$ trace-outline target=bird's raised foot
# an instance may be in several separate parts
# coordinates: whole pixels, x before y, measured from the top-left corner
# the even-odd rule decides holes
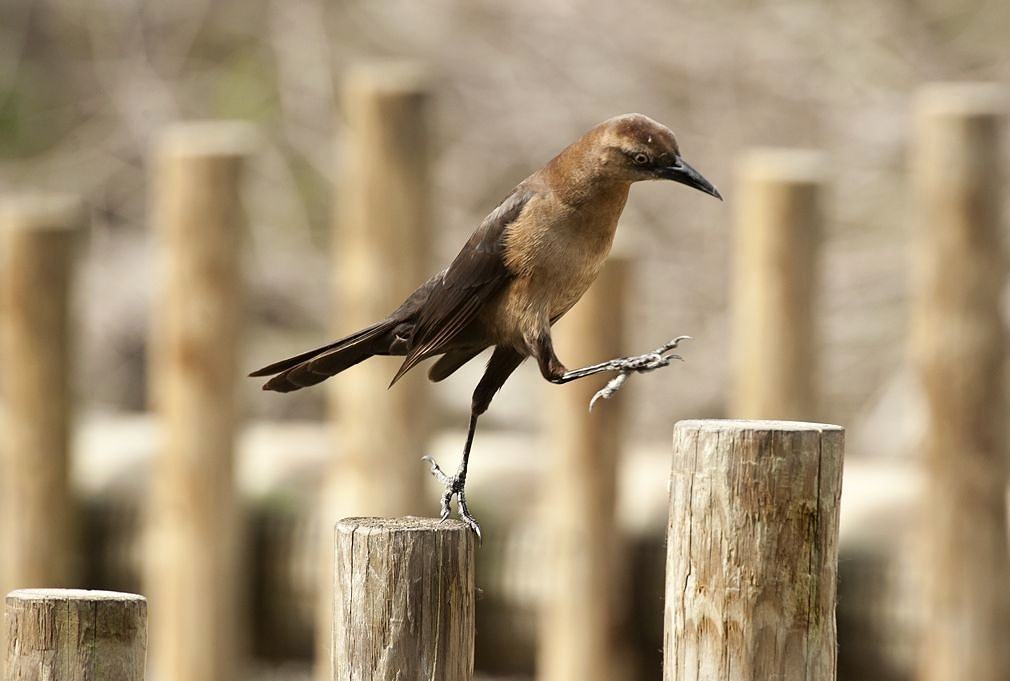
[[[446,474],[431,456],[426,455],[421,458],[430,465],[432,475],[445,486],[440,503],[440,517],[443,522],[451,515],[451,501],[454,495],[457,499],[457,505],[459,517],[476,535],[478,542],[482,542],[482,535],[479,525],[468,509],[465,494],[465,475],[458,473],[452,477]]]
[[[632,373],[646,373],[667,366],[674,360],[683,360],[682,356],[670,352],[678,347],[681,342],[693,339],[689,336],[679,336],[669,341],[652,352],[637,356],[616,359],[609,362],[609,369],[619,371],[618,375],[609,381],[605,386],[595,393],[590,402],[589,409],[591,411],[599,399],[609,399],[622,387]]]

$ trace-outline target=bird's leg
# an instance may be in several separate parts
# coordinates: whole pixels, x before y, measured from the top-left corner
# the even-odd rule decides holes
[[[619,373],[592,397],[589,407],[590,411],[599,399],[608,399],[621,388],[631,374],[648,372],[667,366],[674,360],[682,360],[682,356],[672,353],[683,340],[690,340],[690,336],[678,336],[652,352],[637,356],[618,358],[573,370],[565,370],[555,355],[549,338],[541,342],[537,357],[543,375],[550,381],[557,384],[562,384],[604,372],[615,371]]]
[[[456,495],[461,519],[470,527],[480,542],[481,534],[479,526],[468,510],[464,488],[466,479],[468,460],[476,428],[478,417],[486,411],[496,393],[515,369],[520,365],[525,357],[510,347],[499,346],[495,348],[482,378],[475,389],[472,399],[470,421],[461,464],[455,476],[448,477],[431,457],[423,457],[431,466],[432,474],[446,486],[441,501],[441,511],[443,520],[449,516],[451,498]]]
[[[477,421],[479,414],[472,411],[461,463],[455,475],[449,477],[431,456],[424,456],[423,459],[430,464],[432,475],[442,483],[445,487],[441,500],[441,517],[443,521],[449,517],[451,499],[456,496],[460,518],[476,535],[481,541],[481,533],[479,525],[469,512],[464,491],[467,473],[468,460],[474,437]]]

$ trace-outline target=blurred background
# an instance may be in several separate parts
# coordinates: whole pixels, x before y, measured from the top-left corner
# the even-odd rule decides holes
[[[370,155],[354,145],[356,109],[345,75],[363,61],[408,60],[425,71],[415,166],[427,197],[411,267],[396,283],[395,299],[447,263],[479,222],[512,187],[595,123],[622,112],[641,111],[673,128],[686,158],[724,193],[724,204],[677,185],[652,183],[634,186],[614,248],[624,266],[621,301],[594,313],[624,330],[620,353],[644,353],[676,335],[691,334],[683,364],[632,380],[605,408],[619,432],[614,524],[624,546],[612,597],[624,604],[609,626],[627,679],[659,679],[670,428],[677,419],[757,415],[833,422],[847,428],[840,598],[840,679],[914,679],[923,620],[913,530],[922,476],[922,447],[931,414],[909,358],[912,248],[920,214],[909,169],[916,92],[928,81],[1010,81],[1010,4],[996,0],[678,1],[539,0],[444,2],[281,0],[4,0],[0,5],[0,197],[54,191],[80,197],[73,273],[67,284],[72,321],[69,374],[72,537],[66,584],[145,592],[145,510],[167,440],[152,412],[158,329],[172,315],[160,301],[159,250],[178,242],[159,238],[157,224],[175,219],[156,197],[158,182],[185,183],[155,163],[169,125],[212,118],[244,122],[237,204],[241,206],[240,275],[234,367],[234,438],[223,436],[239,509],[236,678],[309,679],[320,597],[329,515],[316,513],[348,452],[346,397],[324,387],[278,396],[239,375],[354,330],[358,312],[336,292],[351,254],[373,259],[397,242],[386,234],[375,248],[341,248],[341,201],[364,186],[344,179]],[[495,400],[476,437],[469,494],[488,538],[479,554],[477,669],[490,678],[531,678],[538,658],[537,614],[552,581],[539,569],[552,545],[544,516],[552,440],[547,417],[565,407],[531,364],[522,367]],[[818,187],[797,228],[817,233],[799,252],[811,331],[796,352],[809,354],[801,412],[771,405],[749,413],[734,391],[747,360],[746,339],[761,332],[734,320],[734,294],[755,283],[735,278],[749,155],[754,147],[805,149],[798,182]],[[430,389],[412,414],[385,385],[396,364],[357,368],[333,381],[359,387],[369,428],[402,418],[417,428],[401,438],[403,474],[424,481],[422,514],[436,513],[438,493],[417,458],[428,452],[450,467],[461,449],[471,393],[484,364],[480,361]],[[342,500],[341,515],[384,513]],[[996,196],[996,222],[1009,194]],[[774,338],[759,347],[776,353]]]

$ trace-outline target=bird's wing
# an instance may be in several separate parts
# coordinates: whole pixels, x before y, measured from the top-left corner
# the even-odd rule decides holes
[[[504,287],[514,276],[505,263],[504,254],[504,237],[507,227],[517,220],[536,192],[520,185],[487,216],[447,269],[428,282],[429,293],[417,313],[417,319],[411,339],[409,352],[390,385],[422,360],[438,352],[472,321],[484,304]]]

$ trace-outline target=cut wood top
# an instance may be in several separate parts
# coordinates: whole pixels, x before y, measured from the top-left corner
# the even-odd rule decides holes
[[[139,602],[146,601],[146,598],[140,595],[130,593],[99,590],[67,589],[21,589],[7,593],[6,600],[41,601],[65,601],[69,600],[92,601],[108,601]]]
[[[355,517],[342,519],[337,525],[338,531],[347,533],[354,532],[365,534],[377,534],[393,532],[468,532],[466,525],[457,519],[448,519],[444,521],[437,518],[407,516],[395,518]]]
[[[713,419],[680,420],[674,428],[681,429],[730,431],[735,432],[750,431],[844,431],[843,427],[838,425],[812,422],[781,420],[714,419]]]

